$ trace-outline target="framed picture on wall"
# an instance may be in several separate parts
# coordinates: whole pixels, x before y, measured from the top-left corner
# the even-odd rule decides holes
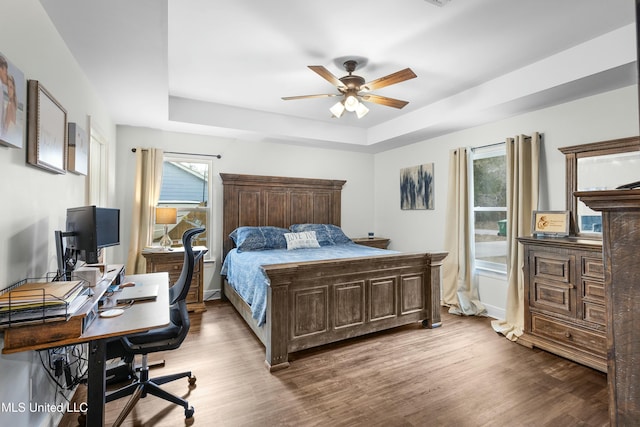
[[[429,163],[422,165],[404,168],[400,169],[400,184],[401,210],[434,210],[434,163]]]
[[[0,145],[16,148],[22,148],[24,144],[26,95],[25,75],[16,67],[0,52]]]
[[[68,171],[81,175],[88,175],[89,145],[86,131],[75,123],[71,122],[68,125]]]
[[[569,236],[569,211],[533,211],[532,218],[532,235],[557,236]]]
[[[55,98],[36,80],[28,80],[27,134],[27,163],[54,173],[64,174],[67,166],[67,112]]]

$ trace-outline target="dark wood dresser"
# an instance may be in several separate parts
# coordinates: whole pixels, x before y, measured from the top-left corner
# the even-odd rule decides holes
[[[610,426],[625,426],[638,425],[640,418],[640,236],[640,189],[638,190],[620,190],[580,192],[575,193],[589,208],[602,212],[603,240],[603,249],[605,269],[605,284],[608,321],[607,339],[608,345],[608,374]]]
[[[146,273],[165,272],[169,272],[169,281],[171,286],[175,283],[181,273],[184,260],[184,248],[174,248],[170,251],[141,251],[146,260]],[[192,280],[187,299],[187,304],[189,311],[198,312],[207,311],[203,299],[203,283],[204,279],[203,256],[195,264]],[[205,247],[196,246],[193,251],[206,250],[208,249]]]
[[[607,368],[607,349],[606,330],[607,318],[605,304],[605,283],[601,241],[563,237],[546,238],[532,237],[519,237],[519,241],[524,246],[525,258],[523,270],[525,300],[524,315],[524,334],[517,342],[530,347],[537,347],[605,372]]]

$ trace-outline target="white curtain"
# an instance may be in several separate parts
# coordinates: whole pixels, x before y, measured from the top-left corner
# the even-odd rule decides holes
[[[146,260],[141,254],[142,250],[151,243],[155,216],[155,210],[160,194],[163,166],[163,149],[148,149],[136,148],[136,171],[133,206],[131,220],[131,229],[129,249],[126,268],[127,274],[137,274],[146,273]]]
[[[472,164],[470,157],[470,149],[464,148],[459,148],[450,152],[449,173],[449,183],[447,203],[447,214],[445,226],[445,249],[449,252],[443,263],[443,304],[450,306],[449,313],[461,315],[486,315],[486,309],[480,301],[477,280],[474,273],[474,249],[472,243],[472,230],[473,218],[470,182],[470,168]]]
[[[530,137],[522,135],[506,139],[507,163],[507,236],[508,262],[507,266],[508,288],[505,319],[492,321],[493,328],[504,335],[510,340],[515,341],[522,335],[524,327],[524,250],[517,240],[519,236],[531,235],[532,211],[537,209],[539,193],[539,169],[540,135],[536,132]]]

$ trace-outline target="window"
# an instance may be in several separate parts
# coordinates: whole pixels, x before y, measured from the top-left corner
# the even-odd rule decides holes
[[[168,227],[168,233],[173,243],[172,247],[178,247],[182,245],[181,237],[185,230],[195,227],[205,227],[207,231],[197,236],[194,241],[194,245],[211,247],[211,234],[210,230],[211,218],[211,202],[212,198],[210,182],[212,181],[212,159],[200,158],[192,156],[164,155],[162,183],[158,206],[163,207],[175,207],[177,211],[177,223]],[[164,226],[156,224],[154,227],[153,244],[158,246],[164,232]]]
[[[475,268],[506,273],[507,255],[507,248],[506,233],[507,229],[506,184],[506,158],[505,143],[494,145],[472,150],[473,224],[472,222],[475,253]]]

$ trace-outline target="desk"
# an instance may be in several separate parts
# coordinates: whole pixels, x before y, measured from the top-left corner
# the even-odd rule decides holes
[[[169,312],[168,273],[152,273],[146,274],[126,276],[124,281],[132,281],[143,284],[154,283],[160,285],[157,299],[153,301],[136,303],[129,308],[120,316],[109,318],[96,318],[79,337],[33,345],[23,348],[11,348],[10,352],[42,349],[87,343],[89,347],[88,352],[87,411],[87,426],[104,426],[104,412],[106,388],[106,339],[145,331],[166,326],[170,321]]]
[[[143,284],[156,283],[161,285],[156,301],[135,303],[120,316],[111,318],[97,318],[79,339],[85,342],[89,342],[89,359],[87,390],[87,426],[95,426],[104,425],[104,412],[106,388],[106,338],[130,335],[131,334],[165,326],[170,323],[168,289],[168,273],[153,273],[146,274],[126,276],[124,281],[132,281]]]

